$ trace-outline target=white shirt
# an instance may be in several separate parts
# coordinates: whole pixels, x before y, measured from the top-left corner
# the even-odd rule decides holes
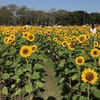
[[[96,28],[94,28],[92,29],[91,27],[90,31],[92,34],[92,36],[95,32],[96,34]]]

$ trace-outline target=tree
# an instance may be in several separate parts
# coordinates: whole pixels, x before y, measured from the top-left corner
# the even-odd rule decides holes
[[[8,6],[4,6],[0,8],[0,21],[1,25],[8,25],[12,24],[12,20],[11,22],[13,15],[7,7]]]
[[[17,10],[18,12],[19,7],[17,5],[13,4],[10,4],[7,6],[10,11],[13,15],[13,25],[16,25],[17,24],[16,21],[17,16],[16,15]]]

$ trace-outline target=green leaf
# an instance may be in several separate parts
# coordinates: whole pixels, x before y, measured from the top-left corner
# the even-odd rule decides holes
[[[19,75],[15,74],[16,75],[11,78],[13,79],[17,80],[15,81],[19,80]]]
[[[27,84],[26,83],[25,88],[28,93],[31,93],[33,89],[33,87],[31,83]]]
[[[91,68],[93,68],[92,64],[88,63],[84,63],[84,66]]]
[[[14,94],[14,96],[18,95],[19,93],[20,95],[21,89],[20,89],[16,90],[16,92]]]
[[[66,62],[66,60],[64,59],[62,60],[61,60],[58,66],[60,67],[64,67],[64,65]]]
[[[37,63],[34,65],[34,69],[42,69],[43,67],[41,64]]]
[[[15,84],[13,84],[12,83],[11,88],[14,88],[15,86]]]
[[[43,58],[42,54],[38,54],[40,55],[37,55],[37,59],[39,59],[43,60]]]
[[[78,79],[79,76],[75,74],[75,75],[72,76],[71,79],[74,80]]]
[[[5,65],[11,65],[13,63],[9,60],[8,59]]]
[[[32,64],[29,64],[25,66],[26,70],[31,71],[32,69]]]
[[[17,70],[16,75],[18,75],[18,76],[22,74],[23,72],[23,70],[22,69],[18,69],[18,72]]]
[[[61,78],[59,82],[60,83],[62,83],[63,82],[65,78]]]
[[[2,57],[3,57],[9,54],[8,52],[4,52],[2,55]]]
[[[10,54],[15,54],[16,52],[16,48],[11,48],[10,50]]]
[[[77,83],[72,89],[73,90],[79,90],[80,86],[81,83]]]
[[[43,61],[45,64],[48,60],[44,58],[43,57]]]
[[[77,100],[77,99],[79,95],[74,95],[72,98],[72,100]]]
[[[2,92],[1,90],[2,94],[6,94],[7,95],[8,94],[8,90],[7,87],[3,87]]]
[[[7,73],[4,73],[2,76],[3,79],[7,79],[11,76]]]
[[[18,64],[18,62],[13,62],[13,63],[11,67],[16,67]]]
[[[86,97],[82,96],[80,96],[78,100],[87,100]]]
[[[35,72],[37,71],[33,72],[33,74],[31,76],[32,79],[36,79],[40,78],[39,72]]]
[[[61,51],[59,52],[59,56],[61,56],[65,53],[62,51]]]
[[[87,88],[87,83],[83,83],[80,85],[80,89],[81,91]]]
[[[64,70],[66,75],[69,74],[70,70],[69,72],[68,68],[67,68]]]
[[[43,88],[44,87],[44,83],[40,82],[36,82],[36,83],[39,88]]]
[[[33,53],[32,53],[30,57],[32,59],[37,59],[37,55]]]
[[[79,71],[78,70],[74,68],[72,69],[71,69],[70,73],[74,73]]]
[[[69,59],[68,62],[70,62],[75,63],[75,59],[73,58]]]
[[[91,88],[90,86],[90,89],[92,92],[97,91],[97,87],[96,86],[92,86]]]
[[[93,94],[96,98],[100,99],[100,90],[97,90],[93,92]]]

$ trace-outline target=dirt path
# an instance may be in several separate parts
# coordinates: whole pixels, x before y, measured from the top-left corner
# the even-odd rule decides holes
[[[48,61],[48,63],[47,61],[44,65],[44,70],[46,71],[46,75],[47,75],[45,78],[45,83],[46,81],[44,88],[45,92],[42,94],[44,99],[44,100],[61,100],[61,96],[60,93],[61,95],[61,90],[60,89],[57,85],[57,78],[55,76],[56,72],[55,74],[54,68],[54,64],[50,58]],[[51,99],[47,99],[50,98],[51,97]],[[54,98],[55,98],[56,99],[54,99]]]

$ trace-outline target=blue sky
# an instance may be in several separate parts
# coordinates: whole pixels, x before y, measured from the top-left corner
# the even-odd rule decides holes
[[[0,0],[1,2],[0,1],[0,6],[5,6],[11,4],[15,4],[19,6],[19,7],[23,5],[29,7],[27,8],[32,8],[38,10],[42,10],[47,11],[53,8],[57,9],[55,10],[63,9],[69,11],[74,11],[83,10],[89,12],[87,13],[95,12],[99,12],[100,14],[100,0],[2,0],[2,1]]]

